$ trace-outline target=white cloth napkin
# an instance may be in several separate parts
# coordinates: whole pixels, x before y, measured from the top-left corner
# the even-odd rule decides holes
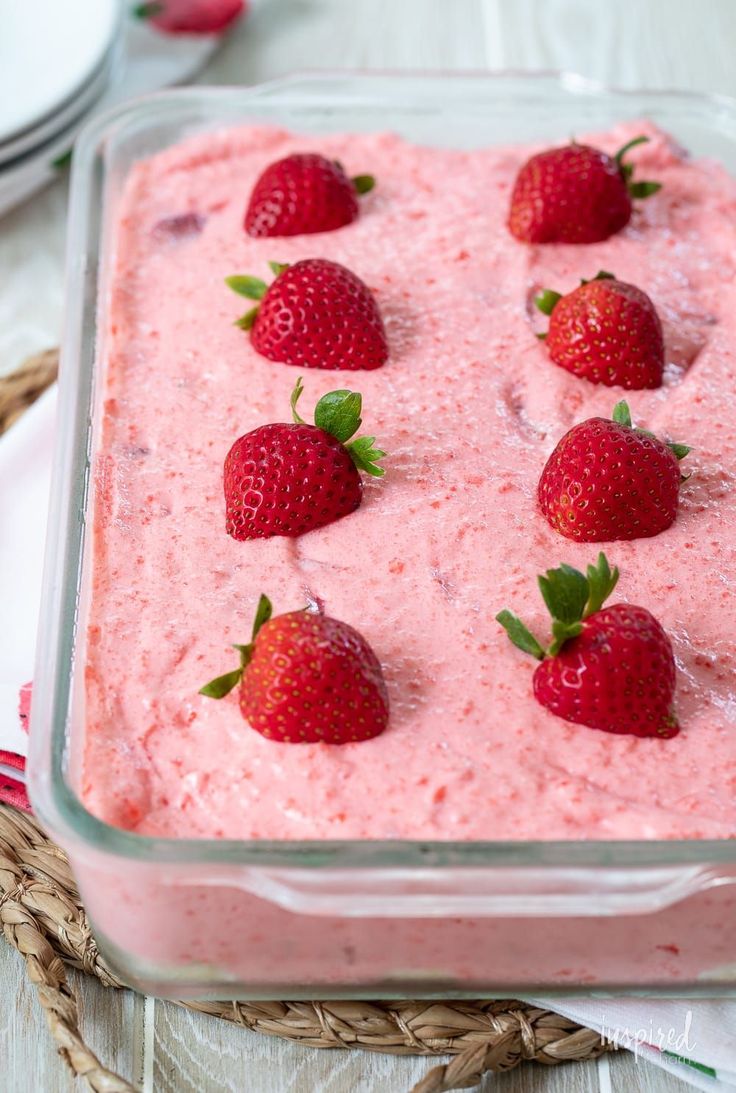
[[[18,712],[18,699],[21,686],[32,679],[38,618],[56,403],[56,385],[53,385],[0,440],[0,602],[2,609],[0,632],[0,749],[25,756],[27,752],[27,735],[21,729]]]
[[[4,625],[0,626],[0,750],[26,753],[26,737],[18,724],[18,690],[32,678],[36,623],[39,607],[41,574],[56,403],[55,385],[0,440],[0,595]],[[699,1089],[732,1091],[736,1088],[736,1001],[554,998],[530,1000],[594,1029]]]
[[[632,998],[593,999],[570,998],[530,999],[534,1004],[553,1011],[600,1032],[606,1038],[635,1053],[637,1057],[657,1065],[697,1089],[732,1093],[736,1087],[736,1001],[725,999],[656,999]]]

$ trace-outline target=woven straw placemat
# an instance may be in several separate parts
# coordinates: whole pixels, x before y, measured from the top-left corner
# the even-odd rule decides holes
[[[396,1054],[452,1055],[450,1062],[432,1068],[411,1093],[444,1093],[477,1085],[485,1071],[506,1071],[527,1060],[548,1064],[591,1059],[613,1048],[595,1032],[549,1011],[516,1001],[436,1001],[224,1002],[184,1003],[188,1008],[239,1024],[245,1028],[319,1048],[358,1048]],[[98,951],[64,851],[50,841],[33,818],[0,803],[0,920],[6,940],[22,954],[62,1058],[96,1093],[137,1093],[129,1082],[106,1069],[86,1045],[80,1031],[76,1000],[66,981],[65,963],[95,977],[106,987],[123,987]],[[55,379],[59,354],[51,350],[31,358],[17,372],[0,380],[0,434],[9,426]]]

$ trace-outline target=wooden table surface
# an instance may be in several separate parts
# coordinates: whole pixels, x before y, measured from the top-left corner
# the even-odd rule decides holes
[[[231,37],[202,77],[204,83],[251,83],[302,68],[372,67],[455,68],[563,68],[622,86],[680,87],[736,94],[733,47],[736,42],[736,4],[729,0],[476,0],[265,0]],[[128,992],[109,992],[81,976],[73,977],[81,999],[85,1034],[105,1063],[132,1079],[144,1093],[403,1093],[427,1071],[432,1061],[347,1051],[316,1051],[255,1034]],[[65,205],[64,183],[58,183],[0,222],[0,374],[15,367],[25,355],[58,341],[62,302],[61,277]],[[56,1055],[19,956],[0,943],[0,1093],[69,1093],[73,1085]],[[524,1068],[503,1076],[487,1076],[482,1093],[676,1093],[687,1086],[624,1052],[597,1062],[552,1069]]]

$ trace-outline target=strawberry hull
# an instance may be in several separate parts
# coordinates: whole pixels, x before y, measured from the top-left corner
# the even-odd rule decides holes
[[[379,369],[387,360],[388,350],[385,331],[379,310],[369,290],[350,270],[334,262],[310,259],[288,266],[268,289],[253,323],[251,338],[254,349],[271,360],[303,368],[317,368],[343,371]]]
[[[363,489],[360,477],[345,447],[324,431],[305,424],[266,425],[238,439],[228,453],[224,467],[224,485],[227,533],[237,540],[244,541],[276,535],[297,536],[311,529],[325,525],[354,511],[360,505]]]
[[[567,538],[588,542],[607,542],[651,537],[667,530],[676,519],[682,482],[682,473],[678,459],[669,447],[654,437],[608,420],[594,418],[573,427],[559,442],[546,463],[538,484],[538,505],[549,524]]]
[[[647,610],[635,606],[618,604],[601,610],[585,621],[582,634],[564,645],[556,656],[544,660],[536,669],[533,682],[535,696],[540,703],[558,716],[573,723],[610,733],[669,739],[679,732],[674,709],[675,669],[670,642],[659,624]]]
[[[594,148],[572,142],[567,146],[537,154],[523,165],[514,183],[509,216],[509,229],[516,238],[523,242],[535,244],[563,243],[588,244],[599,242],[620,231],[628,224],[632,214],[632,204],[621,167],[611,155]]]

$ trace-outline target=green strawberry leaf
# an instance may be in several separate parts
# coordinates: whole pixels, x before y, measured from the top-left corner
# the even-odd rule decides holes
[[[617,567],[611,570],[606,555],[602,551],[598,557],[596,564],[587,566],[587,580],[589,591],[588,599],[584,611],[583,617],[587,618],[599,610],[614,590],[619,577],[619,571]]]
[[[290,403],[293,421],[296,424],[307,424],[297,411],[296,407],[299,400],[304,389],[302,378],[298,377],[290,398]]]
[[[378,467],[378,460],[383,459],[386,454],[381,448],[374,448],[375,436],[359,436],[353,440],[349,439],[360,429],[363,398],[358,391],[339,390],[329,391],[318,401],[314,410],[314,423],[345,446],[356,468],[381,479],[386,472],[383,467]],[[296,403],[300,400],[304,386],[300,375],[291,394],[291,412],[294,422],[298,425],[307,425],[296,410]]]
[[[534,301],[536,307],[545,315],[550,316],[558,302],[562,299],[562,294],[552,290],[547,289],[535,296]]]
[[[259,308],[256,306],[247,312],[234,322],[234,325],[239,328],[246,331],[250,330],[253,326],[258,313]]]
[[[540,660],[544,659],[545,651],[534,636],[517,616],[508,610],[503,610],[496,615],[496,620],[505,630],[509,638],[516,647]]]
[[[53,169],[61,171],[69,167],[72,161],[73,153],[73,149],[69,148],[51,161],[51,166]]]
[[[270,261],[268,264],[273,273],[278,276],[290,267],[288,263],[281,263]]]
[[[568,565],[562,564],[559,568],[548,570],[544,576],[539,576],[538,581],[542,596],[554,620],[568,624],[577,623],[582,619],[589,592],[588,581],[582,573]]]
[[[376,179],[370,175],[360,175],[352,178],[351,180],[356,192],[360,195],[370,192],[375,186]]]
[[[359,393],[346,390],[337,390],[326,394],[319,400],[315,408],[314,417],[315,425],[327,432],[343,443],[350,439],[357,431],[361,424],[362,397]]]
[[[378,463],[387,453],[374,447],[376,437],[361,437],[350,440],[361,424],[362,395],[345,389],[326,393],[318,402],[315,408],[314,419],[316,426],[333,436],[344,445],[356,467],[373,477],[382,477],[386,472]],[[297,412],[296,405],[303,391],[303,384],[300,376],[292,392],[291,399],[292,418],[296,424],[306,424]]]
[[[211,698],[220,699],[224,697],[232,691],[234,687],[238,685],[242,677],[242,669],[239,668],[214,679],[200,689],[199,694]]]
[[[612,420],[617,423],[627,427],[632,428],[632,422],[629,405],[626,401],[622,399],[614,408],[612,416]]]
[[[661,190],[663,184],[653,181],[639,181],[635,182],[631,182],[628,187],[629,194],[634,198],[641,199],[645,199]]]
[[[374,448],[375,437],[362,437],[349,442],[345,446],[357,468],[374,477],[382,477],[385,473],[384,468],[380,467],[377,462],[386,455],[385,451]]]
[[[260,594],[253,625],[251,643],[255,642],[257,636],[263,625],[271,619],[273,612],[272,604],[268,597],[263,594]],[[250,647],[247,647],[249,658],[251,653]],[[235,648],[242,648],[237,646]]]
[[[140,3],[136,5],[130,10],[134,18],[142,20],[150,19],[163,12],[164,8],[164,4],[155,0],[151,0],[151,2]]]
[[[251,642],[247,644],[234,644],[233,647],[240,653],[240,667],[214,679],[200,689],[199,693],[207,697],[221,699],[231,692],[241,680],[244,672],[252,658],[256,638],[261,628],[272,616],[272,604],[266,595],[260,594],[253,625]]]
[[[554,619],[552,625],[552,630],[553,640],[548,649],[548,654],[553,657],[558,653],[566,641],[579,635],[583,629],[582,623],[578,622],[563,622],[558,619]]]
[[[265,294],[268,288],[267,283],[258,278],[248,275],[233,275],[225,278],[225,283],[235,292],[243,296],[253,300],[261,300]]]
[[[539,587],[545,602],[552,616],[552,640],[546,651],[518,618],[507,609],[495,616],[515,646],[541,660],[545,655],[554,656],[558,654],[565,643],[583,632],[583,621],[600,608],[617,583],[619,572],[617,568],[611,570],[605,555],[601,552],[595,565],[588,565],[586,576],[569,565],[562,564],[556,569],[549,570],[538,578]]]
[[[617,423],[630,428],[636,428],[636,433],[656,439],[655,435],[649,431],[638,427],[634,427],[632,421],[629,407],[626,401],[621,400],[614,408],[612,416],[612,420]],[[684,459],[693,449],[689,446],[684,444],[673,442],[665,442],[678,460]]]
[[[634,147],[649,142],[649,138],[643,135],[640,135],[626,143],[625,145],[618,150],[614,157],[615,161],[622,167],[623,156]]]
[[[659,191],[662,187],[662,183],[650,181],[631,181],[634,170],[634,165],[623,162],[623,158],[630,149],[649,141],[648,137],[641,135],[626,143],[616,154],[614,158],[620,169],[627,186],[630,196],[637,199],[644,199]]]

